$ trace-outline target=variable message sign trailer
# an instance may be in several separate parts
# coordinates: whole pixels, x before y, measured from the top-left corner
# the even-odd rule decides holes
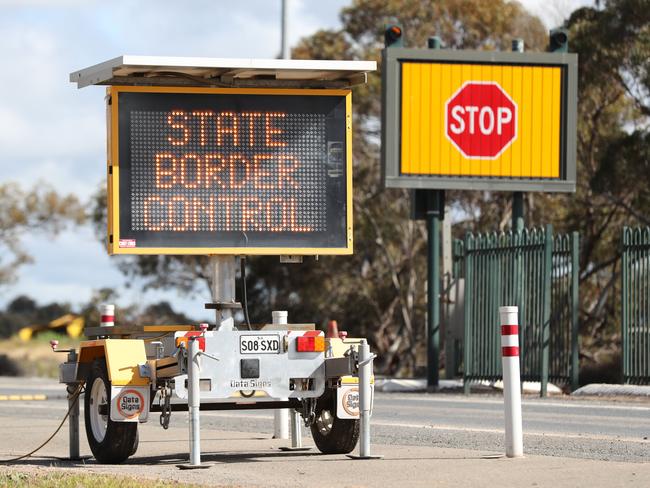
[[[205,306],[216,311],[215,324],[154,326],[117,324],[110,305],[102,313],[101,325],[84,329],[90,340],[82,342],[79,351],[68,350],[68,361],[61,366],[61,378],[70,393],[72,426],[78,412],[74,397],[85,387],[85,422],[89,446],[99,463],[123,462],[137,449],[137,425],[148,420],[151,412],[160,412],[160,424],[167,428],[172,410],[190,411],[190,466],[200,466],[199,410],[269,408],[291,408],[293,447],[300,446],[300,415],[311,429],[317,447],[324,453],[347,453],[353,450],[362,431],[360,455],[369,457],[367,421],[370,415],[372,358],[365,339],[351,339],[331,332],[327,337],[312,324],[287,324],[286,312],[274,311],[272,324],[235,324],[242,306],[235,298],[236,265],[242,255],[289,255],[288,261],[299,261],[303,255],[352,254],[351,87],[366,82],[366,73],[376,68],[376,62],[174,58],[125,56],[70,74],[77,86],[106,85],[108,140],[107,174],[108,229],[106,243],[109,254],[190,254],[210,256],[212,301]],[[71,426],[71,457],[78,456],[78,441]]]

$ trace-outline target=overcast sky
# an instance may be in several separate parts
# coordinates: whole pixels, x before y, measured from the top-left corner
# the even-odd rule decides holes
[[[68,73],[123,54],[263,58],[276,58],[280,49],[280,0],[189,0],[184,2],[168,0],[0,0],[0,59],[3,65],[0,81],[0,182],[17,181],[28,189],[41,180],[50,183],[61,193],[74,193],[85,200],[95,191],[104,177],[105,148],[104,87],[90,87],[79,90],[68,81]],[[110,286],[120,289],[124,281],[89,228],[62,233],[56,240],[35,233],[22,240],[36,262],[21,268],[18,283],[0,294],[0,308],[20,293],[35,297],[39,303],[65,300],[77,305],[88,300],[93,289]],[[289,0],[290,45],[321,28],[339,27],[338,13],[350,0]],[[589,0],[526,0],[524,4],[550,27],[560,22],[564,13]],[[204,296],[193,301],[179,298],[173,292],[140,294],[135,286],[122,299],[122,303],[151,302],[165,297],[190,315],[201,318]]]

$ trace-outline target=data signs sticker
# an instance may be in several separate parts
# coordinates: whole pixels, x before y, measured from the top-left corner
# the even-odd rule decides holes
[[[337,390],[337,417],[343,419],[354,419],[359,418],[359,389],[357,385],[342,385]]]
[[[142,422],[147,420],[149,412],[149,396],[150,392],[148,387],[133,387],[127,386],[123,387],[115,386],[111,386],[111,420],[119,422]]]

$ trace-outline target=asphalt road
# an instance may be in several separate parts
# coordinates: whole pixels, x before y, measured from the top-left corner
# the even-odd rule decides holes
[[[527,454],[568,457],[611,461],[650,462],[650,401],[636,402],[581,400],[569,398],[540,399],[529,397],[523,400],[524,448]],[[498,395],[402,394],[377,393],[372,422],[372,441],[383,445],[426,446],[496,452],[504,452],[503,415],[503,401]],[[0,423],[10,426],[28,420],[34,425],[50,425],[52,421],[62,418],[67,408],[63,395],[63,387],[52,380],[0,378],[0,396],[11,394],[46,394],[52,399],[44,401],[0,401]],[[202,428],[209,429],[255,433],[272,433],[272,412],[258,410],[245,412],[202,412]],[[171,426],[183,428],[187,425],[187,414],[178,412],[172,415]],[[153,414],[148,426],[157,426],[157,414]],[[44,429],[40,434],[45,439],[50,432]],[[24,445],[25,451],[32,446]]]

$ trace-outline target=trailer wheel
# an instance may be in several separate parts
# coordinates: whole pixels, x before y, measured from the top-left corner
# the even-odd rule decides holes
[[[312,436],[317,447],[323,454],[346,454],[352,451],[355,447],[359,438],[360,427],[359,420],[353,419],[340,419],[336,417],[336,395],[328,394],[318,399],[315,412],[316,418],[311,427]]]
[[[135,438],[130,452],[129,455],[130,456],[134,455],[136,453],[139,446],[139,431],[136,426],[136,428]],[[137,427],[137,424],[135,424],[136,425]]]
[[[104,358],[94,360],[86,380],[86,391],[84,401],[84,416],[87,438],[91,451],[98,462],[104,464],[114,464],[123,462],[136,451],[138,443],[137,422],[113,422],[110,418],[110,384]]]

